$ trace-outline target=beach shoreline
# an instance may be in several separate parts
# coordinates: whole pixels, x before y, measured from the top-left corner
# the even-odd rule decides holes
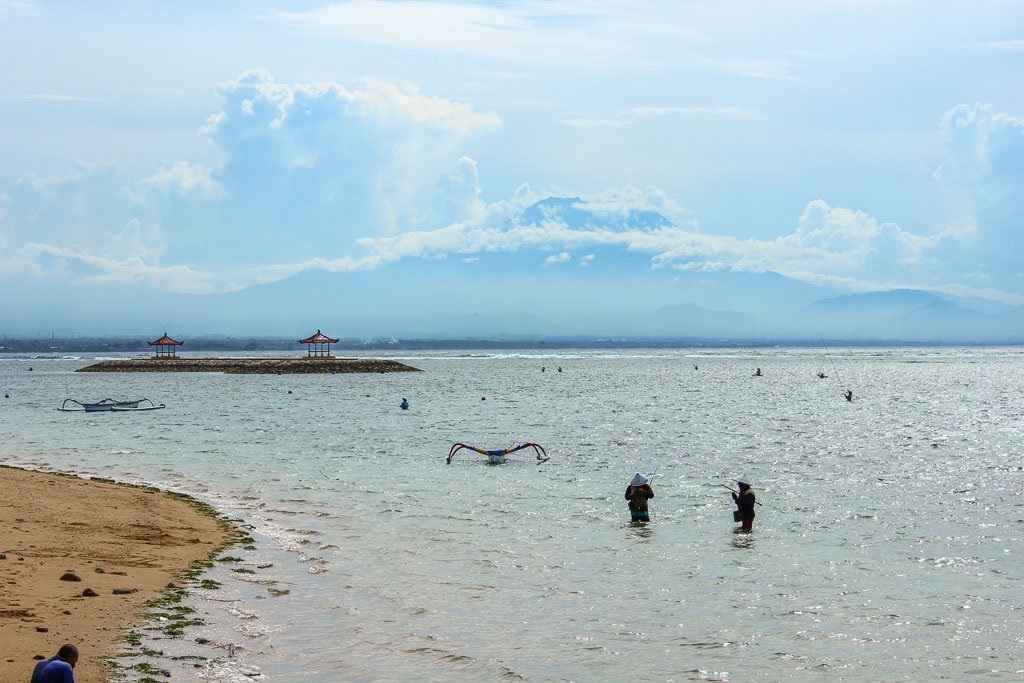
[[[74,673],[78,683],[97,683],[107,680],[114,668],[110,660],[126,651],[123,640],[129,629],[146,623],[147,603],[162,594],[173,581],[180,589],[182,575],[199,567],[238,535],[231,525],[216,518],[211,508],[188,497],[151,488],[54,472],[35,471],[2,465],[0,469],[0,641],[0,680],[28,680],[37,656],[51,657],[65,641],[75,644],[82,655]],[[83,595],[89,589],[95,596]]]

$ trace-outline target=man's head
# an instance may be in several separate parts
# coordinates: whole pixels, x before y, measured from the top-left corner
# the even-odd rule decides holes
[[[77,647],[74,645],[69,643],[62,645],[57,654],[58,657],[69,664],[74,668],[79,658],[79,653]]]

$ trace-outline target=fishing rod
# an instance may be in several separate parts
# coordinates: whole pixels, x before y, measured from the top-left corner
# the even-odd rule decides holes
[[[830,360],[837,380],[842,388],[845,388],[844,384],[841,379],[837,366],[834,359],[830,353],[827,345],[822,338],[820,338],[823,346],[825,350],[827,356]]]
[[[740,492],[732,488],[725,484],[719,484],[719,486],[726,488],[736,494],[740,494],[738,493]],[[755,504],[760,506],[764,506],[760,502],[755,499]]]

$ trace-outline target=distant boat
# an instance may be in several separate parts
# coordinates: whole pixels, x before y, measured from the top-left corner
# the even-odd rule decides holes
[[[135,400],[116,400],[109,398],[93,403],[84,403],[68,397],[58,410],[64,412],[123,412],[153,410],[165,408],[164,404],[154,404],[150,399],[146,398]],[[146,402],[150,405],[140,405]],[[67,406],[72,403],[72,408]]]

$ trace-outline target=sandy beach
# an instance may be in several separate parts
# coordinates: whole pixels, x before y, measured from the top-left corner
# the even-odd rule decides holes
[[[142,623],[145,603],[194,562],[205,558],[228,537],[217,521],[177,497],[156,491],[65,476],[0,467],[0,610],[0,681],[28,681],[37,655],[52,656],[65,641],[79,647],[81,658],[74,673],[76,682],[103,682],[109,670],[103,659],[122,651],[116,640],[128,628]],[[61,579],[70,572],[81,580]],[[92,598],[83,595],[87,588],[96,593]]]

